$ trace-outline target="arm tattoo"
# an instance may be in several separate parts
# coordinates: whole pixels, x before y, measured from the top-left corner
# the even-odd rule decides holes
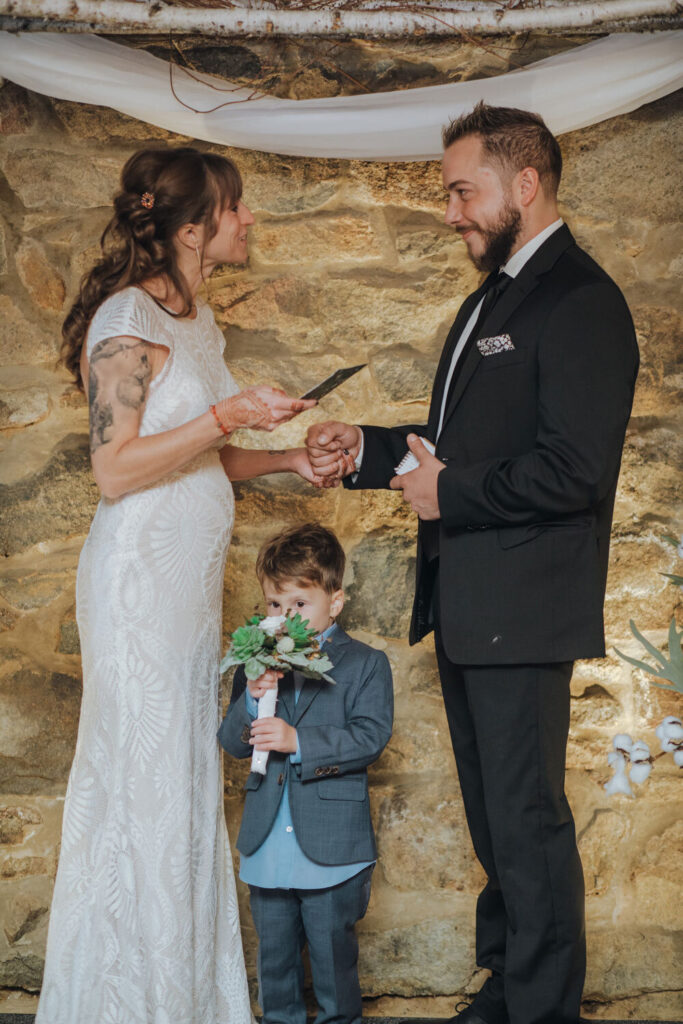
[[[141,341],[134,344],[126,344],[114,339],[106,339],[94,347],[90,360],[89,387],[90,419],[90,448],[92,453],[112,439],[111,427],[114,421],[114,413],[111,403],[101,395],[102,387],[98,373],[97,364],[103,360],[112,358],[123,352],[130,354],[131,365],[116,383],[115,394],[121,405],[133,409],[138,409],[145,403],[152,374],[146,343]]]
[[[152,372],[147,353],[144,351],[140,354],[138,363],[129,374],[120,381],[117,386],[117,397],[122,404],[129,408],[136,409],[143,405],[146,399]]]
[[[111,405],[99,396],[99,382],[95,372],[91,366],[89,374],[89,411],[90,433],[90,450],[92,455],[101,445],[108,443],[111,439],[111,435],[106,437],[106,433],[113,424],[113,413]]]

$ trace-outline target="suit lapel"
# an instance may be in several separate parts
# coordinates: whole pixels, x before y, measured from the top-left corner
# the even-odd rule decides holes
[[[574,241],[569,229],[564,225],[550,236],[513,279],[478,330],[479,337],[494,336],[501,332],[506,323],[519,306],[536,287],[540,277],[552,267],[559,257]],[[443,427],[453,413],[480,362],[483,357],[477,348],[476,343],[471,346],[445,410]]]
[[[337,669],[347,650],[347,646],[350,642],[350,638],[338,625],[328,640],[324,645],[323,650],[333,663],[333,669],[330,673],[331,678],[335,678]],[[305,678],[294,712],[293,724],[296,725],[300,720],[320,691],[324,682]],[[295,672],[294,675],[301,679],[300,674]]]

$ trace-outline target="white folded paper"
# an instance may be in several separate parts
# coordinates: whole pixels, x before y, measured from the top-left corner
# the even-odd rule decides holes
[[[418,468],[419,462],[415,455],[409,449],[395,468],[396,475],[402,475]],[[433,455],[435,454],[435,445],[427,439],[420,437],[419,439],[428,451]]]

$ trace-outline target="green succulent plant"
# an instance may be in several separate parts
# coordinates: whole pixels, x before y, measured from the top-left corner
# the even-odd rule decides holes
[[[627,655],[615,648],[615,651],[619,657],[657,679],[666,679],[668,683],[654,682],[653,685],[683,694],[683,629],[679,632],[676,627],[676,621],[673,617],[669,625],[668,641],[669,659],[642,635],[633,620],[629,620],[631,632],[656,662],[654,666],[644,661]],[[680,552],[683,541],[666,534],[662,539]],[[683,576],[669,573],[660,573],[677,586],[683,586]]]

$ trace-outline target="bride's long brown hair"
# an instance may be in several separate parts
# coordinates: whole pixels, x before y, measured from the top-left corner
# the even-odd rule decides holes
[[[60,361],[73,375],[79,387],[83,388],[79,368],[82,349],[93,314],[106,298],[128,286],[141,284],[151,278],[163,276],[182,297],[184,305],[178,316],[189,316],[194,302],[187,281],[179,269],[173,238],[184,224],[204,224],[207,241],[217,229],[217,214],[240,198],[242,193],[241,177],[234,163],[225,157],[185,147],[173,149],[148,149],[137,152],[126,162],[121,175],[121,187],[114,199],[114,214],[101,236],[102,255],[93,268],[82,277],[78,295],[63,323]]]

